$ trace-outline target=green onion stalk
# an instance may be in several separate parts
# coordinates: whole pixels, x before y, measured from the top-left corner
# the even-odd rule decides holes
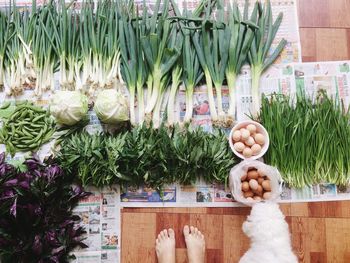
[[[196,50],[192,42],[192,35],[193,31],[190,29],[195,27],[195,24],[192,20],[198,21],[198,18],[201,14],[205,6],[206,0],[202,0],[201,2],[195,10],[193,14],[185,7],[182,15],[173,0],[172,1],[172,6],[173,4],[176,16],[179,20],[180,28],[184,38],[183,48],[182,55],[182,64],[183,70],[182,79],[185,89],[185,98],[186,108],[185,115],[183,121],[185,123],[191,122],[193,114],[193,96],[195,87],[197,86],[202,79],[204,75],[200,65]]]
[[[123,79],[127,84],[129,92],[130,121],[132,125],[136,125],[135,106],[135,97],[137,77],[137,72],[136,74],[137,66],[137,58],[136,49],[137,51],[136,45],[137,46],[135,34],[131,21],[127,21],[125,16],[119,24],[120,40],[120,45],[122,61],[121,68]]]
[[[252,23],[257,24],[259,28],[256,32],[248,56],[251,67],[252,87],[251,91],[252,93],[252,114],[255,115],[257,114],[260,108],[260,99],[259,88],[260,80],[261,76],[277,58],[280,54],[284,48],[287,42],[285,39],[282,39],[272,54],[269,54],[270,49],[282,21],[283,15],[282,11],[278,16],[274,23],[273,20],[271,7],[271,4],[269,0],[267,0],[264,6],[262,6],[261,2],[258,2],[258,9],[257,16],[252,16],[251,21]]]
[[[79,48],[79,35],[80,33],[79,22],[77,18],[79,15],[70,8],[66,6],[63,0],[60,5],[60,12],[56,16],[52,16],[52,19],[57,18],[56,27],[54,31],[56,44],[56,49],[58,53],[59,58],[60,86],[62,90],[75,90],[77,86],[76,65],[79,64],[80,49]],[[78,70],[78,74],[80,73]]]
[[[155,106],[153,111],[152,120],[152,124],[154,128],[158,129],[161,125],[162,120],[161,119],[161,113],[163,102],[164,101],[166,100],[166,90],[170,84],[171,78],[167,73],[162,79],[160,83],[159,97],[158,98]]]
[[[186,106],[186,110],[183,122],[187,123],[191,122],[193,114],[193,99],[194,89],[199,83],[203,77],[203,73],[201,70],[199,61],[195,49],[191,43],[191,39],[190,32],[186,32],[184,37],[183,60],[183,65],[184,69],[183,76],[183,82],[185,86]]]
[[[143,50],[148,66],[152,73],[152,94],[147,102],[145,110],[146,117],[149,122],[153,111],[157,103],[160,104],[159,101],[163,91],[162,80],[172,68],[180,55],[180,49],[177,47],[169,47],[168,45],[169,39],[174,30],[171,25],[171,23],[167,18],[169,1],[164,1],[163,6],[162,14],[159,18],[158,15],[160,0],[157,0],[155,11],[151,18],[149,33],[141,37],[141,42]],[[156,123],[160,121],[156,119]]]
[[[57,52],[55,44],[55,37],[53,33],[55,29],[55,23],[50,17],[56,15],[56,8],[53,4],[49,4],[42,7],[38,13],[37,23],[37,27],[33,34],[33,44],[32,44],[34,68],[37,78],[34,92],[36,96],[41,97],[44,91],[50,90],[54,90],[54,72],[58,67],[58,63]]]
[[[182,64],[180,60],[180,55],[178,59],[175,63],[176,65],[173,67],[171,77],[171,87],[170,89],[168,102],[167,109],[167,122],[169,127],[173,126],[175,122],[175,118],[174,114],[175,114],[174,108],[178,89],[182,81],[181,82],[182,70]],[[173,23],[173,28],[169,42],[168,46],[172,49],[176,48],[180,52],[182,51],[183,47],[183,35],[176,23]]]
[[[33,59],[30,44],[31,43],[36,20],[36,16],[35,12],[30,13],[28,9],[21,14],[16,6],[10,6],[7,16],[8,22],[7,29],[4,33],[3,37],[5,46],[3,47],[2,52],[6,52],[6,59],[3,63],[3,65],[6,70],[4,76],[4,81],[5,91],[7,95],[12,95],[16,96],[22,94],[25,86],[28,87],[33,87],[35,83],[36,77],[33,66]],[[35,4],[34,2],[33,10],[35,10]]]
[[[145,29],[145,28],[141,23],[139,20],[139,13],[137,8],[136,12],[136,16],[137,18],[135,22],[136,32],[136,43],[137,65],[136,70],[137,68],[136,74],[137,72],[136,85],[137,95],[138,117],[138,122],[141,126],[142,125],[144,121],[145,112],[144,93],[144,88],[147,76],[151,76],[152,75],[148,73],[148,69],[147,67],[145,62],[144,64],[144,56],[141,43],[141,35],[144,35]]]
[[[246,0],[244,7],[243,16],[239,10],[238,5],[236,2],[228,6],[228,25],[230,32],[230,40],[228,50],[229,57],[228,58],[228,64],[226,70],[226,78],[229,91],[229,108],[227,114],[228,115],[227,122],[228,126],[232,125],[233,122],[236,117],[236,81],[237,77],[240,72],[242,67],[246,61],[251,44],[253,40],[256,26],[255,24],[248,20],[248,7],[250,1]],[[256,17],[257,12],[258,8],[258,4],[256,3],[252,12],[252,17]]]
[[[121,82],[120,75],[120,54],[118,34],[119,27],[118,25],[119,21],[118,16],[117,3],[105,1],[97,4],[96,12],[91,8],[92,2],[85,3],[81,11],[81,16],[80,30],[81,32],[79,41],[82,53],[80,74],[80,78],[78,81],[78,89],[81,89],[90,96],[94,96],[97,90],[116,87]],[[79,67],[75,70],[79,72]]]
[[[144,87],[147,71],[143,58],[142,46],[140,42],[141,34],[143,34],[145,29],[140,23],[139,19],[138,10],[132,9],[132,17],[128,14],[123,16],[119,25],[120,27],[120,45],[122,61],[121,67],[123,78],[126,82],[129,90],[130,118],[132,125],[136,125],[135,100],[135,93],[137,93],[138,119],[139,124],[142,124],[144,119]],[[136,15],[136,19],[132,18]]]
[[[177,65],[176,65],[172,71],[172,76],[171,80],[172,82],[171,86],[170,91],[167,108],[167,120],[168,126],[172,127],[173,126],[175,122],[174,109],[176,97],[178,91],[179,85],[180,87],[181,81],[182,69],[179,64]]]
[[[222,48],[224,43],[220,46],[220,51],[218,45],[219,37],[218,32],[219,28],[211,22],[209,20],[211,13],[212,7],[209,0],[209,4],[206,10],[205,18],[201,25],[200,30],[194,28],[194,32],[192,36],[192,40],[200,63],[203,70],[206,82],[207,87],[208,99],[211,117],[213,122],[217,125],[219,120],[218,113],[219,112],[221,118],[224,114],[222,107],[221,94],[221,88],[222,82],[224,78],[224,74],[228,55],[224,53]],[[216,109],[213,88],[213,80],[216,85],[217,92],[218,108],[218,112]],[[224,35],[220,34],[220,38]],[[222,54],[222,58],[218,56]]]
[[[10,31],[9,30],[9,20],[8,16],[4,12],[0,10],[0,32],[2,32],[0,35],[0,89],[3,89],[4,85],[4,80],[5,70],[4,65],[6,57],[7,44],[9,36]]]

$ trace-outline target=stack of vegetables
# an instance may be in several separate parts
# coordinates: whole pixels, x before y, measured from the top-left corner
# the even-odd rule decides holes
[[[169,129],[164,126],[157,129],[143,125],[115,136],[111,136],[99,134],[91,135],[87,133],[78,133],[63,140],[60,150],[57,154],[58,161],[69,175],[76,176],[82,181],[83,185],[94,185],[99,187],[119,183],[126,183],[130,185],[139,186],[144,184],[155,189],[160,189],[165,184],[177,183],[186,184],[194,183],[201,176],[209,183],[217,182],[226,183],[229,171],[236,162],[233,154],[229,147],[225,134],[219,130],[212,134],[206,132],[201,129],[183,129],[177,128]]]
[[[179,88],[182,84],[186,91],[186,112],[183,122],[191,122],[193,107],[193,93],[195,86],[207,85],[210,113],[214,124],[218,126],[229,127],[235,118],[235,94],[236,78],[245,63],[250,64],[252,69],[252,92],[255,112],[259,107],[259,80],[262,73],[274,62],[287,42],[283,39],[272,52],[270,51],[282,19],[281,13],[274,23],[269,0],[264,5],[258,0],[249,14],[249,4],[247,0],[242,14],[236,2],[225,6],[223,0],[201,0],[197,8],[191,12],[185,7],[181,13],[174,0],[157,0],[152,11],[145,4],[137,5],[133,0],[119,1],[111,1],[105,0],[95,3],[89,0],[83,2],[80,10],[76,10],[73,5],[54,1],[37,7],[35,0],[31,9],[27,9],[22,13],[14,4],[5,11],[0,11],[0,87],[4,86],[8,95],[16,96],[22,94],[24,90],[33,88],[39,97],[47,90],[55,90],[54,73],[59,71],[59,84],[61,90],[76,91],[87,94],[92,100],[104,89],[120,89],[125,84],[128,90],[128,99],[131,125],[142,124],[144,120],[151,121],[155,127],[159,127],[163,119],[161,112],[167,103],[167,120],[170,127],[178,121],[174,114],[174,103]],[[222,106],[222,86],[228,83],[230,104],[227,112]],[[223,15],[226,7],[229,15]]]

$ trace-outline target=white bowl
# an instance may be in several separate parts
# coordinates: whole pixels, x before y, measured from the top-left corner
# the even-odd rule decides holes
[[[260,158],[267,152],[269,145],[269,137],[268,133],[264,127],[259,123],[254,121],[248,120],[247,121],[243,121],[236,124],[232,129],[229,136],[229,144],[231,148],[235,155],[242,159],[247,160],[255,160]],[[257,132],[262,134],[265,138],[265,142],[260,153],[258,155],[254,155],[248,158],[244,157],[243,154],[242,154],[238,152],[234,149],[234,145],[232,137],[234,131],[239,130],[245,127],[250,124],[254,124],[257,128]]]

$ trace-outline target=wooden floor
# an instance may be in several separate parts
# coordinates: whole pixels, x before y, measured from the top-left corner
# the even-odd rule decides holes
[[[145,208],[141,209],[131,208],[124,208],[122,215],[122,263],[153,263],[157,262],[154,247],[155,238],[163,228],[174,228],[176,235],[176,243],[177,263],[186,263],[186,249],[182,231],[183,226],[187,224],[196,226],[204,233],[206,241],[206,263],[237,263],[239,259],[249,247],[249,241],[241,230],[242,224],[250,212],[250,208],[167,208],[163,209],[157,208]],[[299,203],[283,205],[281,206],[291,229],[293,248],[298,257],[300,262],[311,263],[350,263],[350,201],[335,202]]]
[[[127,208],[122,211],[122,263],[156,263],[154,247],[155,238],[160,230],[171,227],[175,229],[176,233],[177,263],[186,263],[186,253],[184,240],[181,232],[184,225],[189,224],[195,225],[205,234],[206,242],[206,255],[207,263],[236,263],[249,246],[249,241],[241,230],[242,223],[250,212],[249,208],[187,208],[167,209],[149,208],[139,209]],[[291,229],[294,250],[298,256],[300,262],[311,263],[350,263],[350,200],[340,202],[305,203],[286,205],[281,206]],[[298,7],[303,61],[350,60],[350,0],[298,0]]]

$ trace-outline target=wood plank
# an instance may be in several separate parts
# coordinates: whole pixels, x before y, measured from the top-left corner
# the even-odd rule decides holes
[[[326,218],[326,232],[327,240],[326,238],[327,249],[328,261],[333,263],[350,262],[350,224],[348,219],[332,218]]]
[[[347,30],[343,29],[317,28],[316,31],[316,60],[320,61],[341,60],[345,60],[349,58],[348,49],[348,41]]]

